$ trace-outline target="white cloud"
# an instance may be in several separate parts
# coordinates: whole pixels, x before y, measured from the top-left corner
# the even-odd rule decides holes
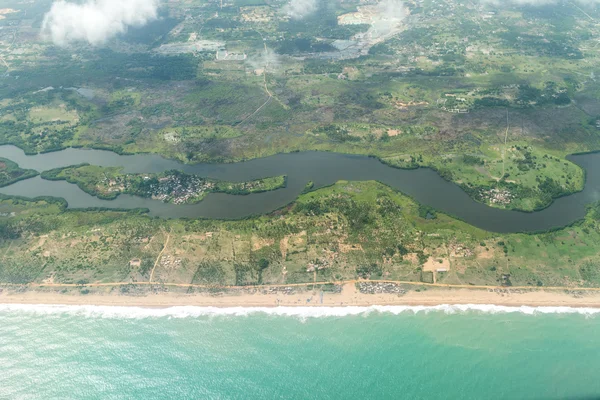
[[[277,71],[281,65],[280,56],[272,50],[268,48],[256,55],[248,58],[246,62],[252,69],[257,70],[262,69],[266,71],[271,73]]]
[[[149,21],[156,19],[159,0],[89,0],[82,4],[69,3],[63,0],[54,2],[50,10],[44,17],[41,33],[44,38],[51,40],[57,45],[64,46],[73,42],[84,41],[94,45],[101,45],[111,38],[126,31],[129,26],[136,27],[145,25]]]
[[[384,0],[377,4],[376,14],[372,21],[369,33],[372,37],[379,37],[386,36],[394,31],[399,26],[401,22],[407,15],[407,10],[402,0]]]
[[[283,12],[293,19],[301,19],[306,17],[312,14],[317,11],[318,7],[318,0],[291,0],[287,5],[283,7]]]

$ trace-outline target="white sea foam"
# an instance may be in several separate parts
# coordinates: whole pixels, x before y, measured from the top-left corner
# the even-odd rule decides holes
[[[180,306],[164,308],[151,308],[120,306],[64,305],[0,304],[0,315],[4,313],[31,313],[41,315],[75,315],[94,318],[119,318],[132,319],[155,318],[184,318],[210,316],[246,316],[254,314],[263,314],[277,316],[295,317],[301,319],[325,317],[338,317],[364,315],[374,313],[398,315],[404,313],[410,313],[414,314],[436,312],[448,314],[456,314],[473,312],[489,314],[518,313],[529,315],[550,314],[578,314],[588,316],[600,314],[600,308],[554,307],[508,306],[475,304],[424,306],[375,306],[361,307],[357,306],[335,307],[230,307],[224,308],[214,307]]]

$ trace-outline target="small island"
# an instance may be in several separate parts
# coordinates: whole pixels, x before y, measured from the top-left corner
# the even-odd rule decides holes
[[[187,174],[177,170],[172,170],[157,174],[151,173],[128,174],[123,172],[123,167],[103,167],[86,164],[79,165],[45,171],[41,175],[42,179],[53,180],[64,180],[77,185],[84,191],[89,194],[105,200],[113,200],[120,194],[128,194],[146,198],[151,198],[174,204],[194,204],[203,200],[208,193],[224,193],[238,195],[245,195],[279,189],[286,186],[287,180],[285,175],[270,177],[244,182],[231,182],[206,178],[191,174]]]
[[[8,186],[16,182],[21,180],[28,179],[37,175],[37,171],[28,169],[23,169],[19,167],[16,163],[4,158],[0,158],[0,187]]]

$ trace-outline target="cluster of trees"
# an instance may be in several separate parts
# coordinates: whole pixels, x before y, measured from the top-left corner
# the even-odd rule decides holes
[[[544,178],[546,179],[541,180],[538,184],[538,188],[543,194],[551,199],[557,198],[562,196],[568,193],[558,181],[549,177]]]
[[[315,41],[314,39],[302,38],[296,38],[292,39],[285,39],[277,43],[277,53],[284,54],[310,53],[325,52],[329,52],[336,51],[336,49],[328,43]]]
[[[337,212],[344,216],[348,222],[350,229],[355,232],[363,229],[375,221],[374,206],[363,202],[357,202],[352,199],[341,197],[329,197],[320,201],[316,199],[312,199],[306,202],[298,202],[295,210],[306,215],[320,215],[333,212]]]
[[[418,214],[420,218],[427,219],[436,219],[437,217],[437,213],[435,209],[429,206],[421,204],[419,204],[418,210]]]
[[[122,110],[132,107],[135,103],[135,99],[131,96],[127,95],[112,101],[108,103],[102,107],[102,112],[106,114],[110,114],[115,112],[124,111]]]
[[[477,156],[466,154],[464,155],[463,156],[463,163],[464,163],[468,165],[484,165],[484,160],[481,158]]]
[[[47,152],[57,150],[64,148],[64,143],[72,139],[75,133],[75,128],[71,127],[60,129],[51,129],[51,127],[58,123],[47,123],[40,133],[34,132],[35,125],[27,122],[22,123],[11,121],[0,122],[0,142],[13,144],[21,148],[28,154],[34,154],[40,152]]]
[[[235,285],[240,286],[258,284],[262,284],[263,280],[262,275],[265,270],[269,267],[270,263],[268,259],[262,258],[255,262],[234,265],[235,279]],[[224,276],[220,270],[219,275],[220,282],[224,281]],[[204,267],[204,271],[199,275],[203,277],[206,272],[206,267]],[[211,272],[210,268],[207,272]]]
[[[333,141],[340,142],[356,142],[361,140],[360,137],[350,135],[349,131],[342,127],[335,125],[331,124],[318,128],[316,132],[325,134],[327,137]]]
[[[310,75],[317,74],[338,74],[342,72],[343,68],[342,64],[331,61],[315,59],[307,59],[304,63],[303,68],[303,72]]]
[[[486,97],[481,98],[474,101],[474,106],[479,108],[490,107],[507,107],[511,104],[508,100],[499,98],[486,96]]]
[[[531,169],[535,169],[537,165],[535,161],[536,157],[532,155],[532,153],[526,150],[523,154],[524,158],[523,159],[519,159],[515,162],[517,163],[517,168],[521,171],[528,171]]]
[[[24,68],[14,73],[21,77],[11,85],[3,88],[8,98],[46,86],[60,87],[78,87],[83,84],[92,85],[104,85],[116,78],[139,79],[166,81],[171,80],[190,80],[196,77],[198,61],[193,55],[156,56],[150,53],[135,53],[131,54],[114,52],[108,49],[97,49],[94,53],[84,56],[82,61],[74,60],[69,53],[54,50],[56,54],[51,63],[31,68]]]
[[[318,2],[320,9],[311,15],[302,19],[292,19],[279,23],[278,32],[285,32],[286,37],[301,37],[303,36],[312,38],[321,37],[332,39],[349,39],[357,33],[364,32],[369,29],[370,25],[339,25],[337,19],[337,15],[334,10],[327,7],[327,2]]]
[[[517,104],[524,105],[531,105],[529,104],[542,105],[548,104],[565,105],[570,104],[571,100],[566,90],[558,88],[556,82],[547,82],[543,90],[526,84],[522,85],[519,85],[519,91],[516,100]]]
[[[372,264],[362,265],[356,267],[356,273],[358,277],[365,279],[374,279],[381,278],[383,274],[383,271],[381,266],[375,263],[370,263]]]
[[[525,34],[516,30],[513,30],[508,32],[502,33],[498,36],[505,42],[507,46],[513,47],[521,50],[525,53],[531,55],[565,58],[568,59],[584,59],[583,54],[573,41],[572,35],[557,33],[553,35],[546,35],[542,36]]]

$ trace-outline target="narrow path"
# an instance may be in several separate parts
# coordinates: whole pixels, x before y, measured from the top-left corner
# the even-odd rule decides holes
[[[506,112],[507,124],[505,134],[504,143],[504,147],[502,153],[502,174],[500,178],[501,179],[503,179],[505,175],[505,163],[506,151],[507,139],[509,128],[509,112],[507,108]]]
[[[13,39],[6,49],[7,55],[13,46],[16,40],[17,35],[19,28],[17,27],[13,32]],[[5,73],[7,73],[10,71],[10,67],[3,56],[0,53],[0,61],[5,65],[6,69]],[[26,13],[23,15],[25,16],[28,14]]]
[[[586,12],[575,4],[571,2],[570,4],[575,8],[577,9],[585,15],[593,22],[595,23],[597,21]]]
[[[10,250],[14,241],[12,240],[11,240],[8,247],[4,253],[2,257],[2,260],[4,260],[4,258],[5,258],[7,254]]]
[[[268,49],[263,39],[264,50],[265,54],[266,62],[263,74],[264,85],[265,91],[269,97],[270,98],[274,97],[273,96],[272,94],[269,90],[267,84],[267,70],[269,66],[268,55]]]
[[[268,51],[265,40],[261,33],[257,31],[263,40],[264,49],[265,53],[265,64],[263,72],[264,88],[265,91],[268,96],[267,100],[251,114],[238,123],[236,126],[239,126],[258,113],[273,99],[273,95],[271,93],[268,88],[267,81],[267,71],[269,66],[268,55]]]
[[[10,66],[8,64],[2,56],[1,54],[0,57],[0,61],[5,65],[6,69],[5,73],[9,71],[10,70]]]
[[[167,235],[165,242],[162,249],[156,259],[149,279],[149,283],[152,283],[155,270],[159,262],[162,255],[166,249],[169,241],[171,232],[170,231]]]

